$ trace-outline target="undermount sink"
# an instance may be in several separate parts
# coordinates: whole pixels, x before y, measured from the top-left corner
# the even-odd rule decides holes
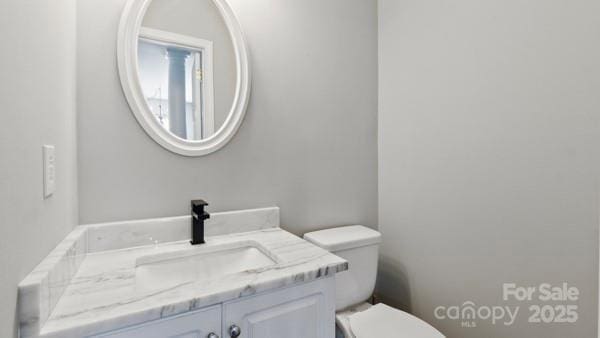
[[[209,282],[213,280],[219,280],[229,275],[246,272],[255,272],[260,269],[274,265],[276,261],[257,243],[238,243],[233,245],[221,246],[200,246],[178,251],[155,254],[139,257],[136,261],[136,287],[138,291],[148,291],[171,288],[190,283],[203,282]]]

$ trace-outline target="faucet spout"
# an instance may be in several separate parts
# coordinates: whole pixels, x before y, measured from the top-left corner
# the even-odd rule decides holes
[[[191,203],[191,244],[196,245],[205,243],[204,236],[204,221],[210,218],[210,214],[208,212],[204,211],[204,207],[209,205],[203,200],[199,199],[197,200],[192,200]]]

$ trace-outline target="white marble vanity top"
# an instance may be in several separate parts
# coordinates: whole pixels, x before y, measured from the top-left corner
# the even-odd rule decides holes
[[[254,226],[250,227],[251,231],[219,234],[208,225],[207,232],[214,235],[206,238],[207,244],[192,247],[187,239],[137,246],[127,246],[127,243],[138,243],[141,237],[152,242],[152,235],[139,229],[148,229],[141,224],[129,228],[116,224],[88,227],[79,227],[20,284],[21,337],[83,337],[150,321],[300,282],[306,282],[348,269],[346,261],[278,227],[279,219],[277,208],[260,209]],[[151,288],[141,287],[136,276],[136,263],[151,256],[170,255],[186,250],[209,251],[213,248],[239,247],[246,245],[257,246],[273,260],[273,264],[256,269],[246,270],[215,279],[187,281],[179,284]],[[173,226],[172,222],[154,222],[155,236],[165,230],[167,225]],[[175,222],[184,237],[184,218]],[[230,218],[225,223],[231,226]],[[238,217],[241,221],[249,217]],[[262,216],[267,222],[260,221]]]

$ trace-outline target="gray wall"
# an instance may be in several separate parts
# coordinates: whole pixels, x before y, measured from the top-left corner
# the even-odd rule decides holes
[[[375,0],[282,0],[230,1],[244,29],[252,57],[253,89],[246,118],[239,132],[225,148],[206,157],[187,158],[169,152],[152,141],[137,124],[123,96],[117,74],[115,48],[118,23],[124,0],[78,0],[78,126],[80,217],[82,223],[187,214],[190,200],[201,196],[210,202],[209,212],[274,205],[282,207],[282,221],[289,230],[299,233],[321,227],[346,223],[361,223],[375,227],[377,216],[377,150],[376,146],[377,74],[377,17]]]
[[[56,245],[77,222],[77,218],[75,88],[75,0],[52,1],[48,0],[2,0],[0,4],[0,72],[2,80],[0,84],[0,101],[3,108],[0,126],[0,296],[2,303],[0,310],[0,337],[16,337],[16,307],[17,285]],[[42,174],[42,144],[52,144],[56,145],[57,190],[53,197],[43,201]]]
[[[211,0],[154,0],[148,8],[143,21],[144,26],[208,40],[213,41],[213,53],[214,123],[215,132],[220,128],[230,112],[235,93],[236,75],[235,55],[233,49],[233,45],[226,25],[217,8]]]
[[[379,220],[384,239],[379,289],[385,299],[412,311],[432,323],[450,338],[539,337],[596,337],[598,273],[598,201],[597,190],[600,95],[600,2],[589,0],[482,1],[478,0],[457,1],[379,0],[379,86],[380,90],[379,131]],[[480,321],[477,328],[461,329],[460,322],[436,320],[432,313],[437,305],[460,305],[469,300],[479,305],[506,305],[501,298],[502,283],[511,282],[527,286],[546,282],[559,284],[564,281],[580,289],[579,320],[575,325],[527,324],[529,302],[521,304],[520,320],[513,327],[493,326]]]

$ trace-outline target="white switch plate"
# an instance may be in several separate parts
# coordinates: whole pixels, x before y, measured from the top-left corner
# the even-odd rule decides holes
[[[43,183],[44,193],[44,198],[48,198],[55,192],[56,180],[55,154],[55,147],[52,145],[43,145],[43,163],[44,179]]]

